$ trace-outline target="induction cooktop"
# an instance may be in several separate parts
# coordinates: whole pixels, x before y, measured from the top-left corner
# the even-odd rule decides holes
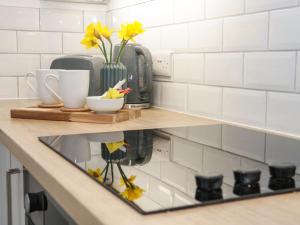
[[[131,130],[112,132],[55,136],[40,137],[39,140],[108,190],[121,200],[125,202],[142,214],[148,214],[207,205],[292,192],[300,190],[300,140],[283,136],[225,124],[183,127],[160,129]]]

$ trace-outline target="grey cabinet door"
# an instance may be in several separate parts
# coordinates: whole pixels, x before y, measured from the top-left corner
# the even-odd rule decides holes
[[[1,143],[0,145],[0,224],[7,225],[8,218],[7,217],[8,213],[7,202],[8,193],[6,176],[8,171],[11,169],[19,168],[22,172],[22,166],[10,153]],[[11,175],[11,207],[12,225],[24,225],[25,223],[23,204],[23,178],[22,173],[18,174]]]

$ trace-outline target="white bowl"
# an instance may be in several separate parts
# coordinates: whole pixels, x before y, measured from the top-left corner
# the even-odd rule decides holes
[[[96,112],[97,113],[108,113],[115,112],[119,110],[123,107],[124,103],[124,98],[114,99],[104,99],[99,96],[92,96],[86,98],[87,102],[88,108]]]

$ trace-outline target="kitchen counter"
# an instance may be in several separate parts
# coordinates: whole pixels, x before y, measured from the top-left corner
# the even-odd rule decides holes
[[[13,101],[0,101],[0,140],[45,188],[68,213],[81,225],[160,225],[196,225],[200,224],[205,225],[215,224],[222,225],[248,224],[263,225],[299,224],[300,212],[300,193],[295,193],[229,203],[197,208],[145,216],[141,215],[108,191],[100,186],[83,173],[38,141],[37,136],[113,131],[146,128],[154,128],[178,126],[199,125],[217,124],[217,121],[194,117],[182,114],[159,109],[143,110],[141,118],[116,124],[92,124],[61,122],[10,119],[9,108],[34,105],[38,102],[34,100],[15,100]]]

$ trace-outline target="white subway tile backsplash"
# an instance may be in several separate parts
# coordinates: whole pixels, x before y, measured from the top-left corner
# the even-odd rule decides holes
[[[205,116],[210,116],[216,118],[220,118],[222,114],[222,88],[218,87],[207,86],[197,85],[189,85],[188,98],[188,112],[193,114],[197,114]]]
[[[177,24],[179,25],[174,25],[162,27],[161,30],[161,48],[170,50],[187,49],[188,47],[188,26],[185,24]]]
[[[226,16],[240,14],[244,12],[244,0],[210,0],[206,1],[206,17],[209,18]]]
[[[296,8],[272,11],[270,14],[270,37],[269,43],[270,49],[300,49],[300,27],[298,26],[298,22],[300,19],[300,7]]]
[[[224,125],[222,129],[222,149],[236,154],[245,157],[251,158],[259,161],[264,162],[265,146],[265,133],[262,132],[260,133],[256,131],[248,129],[240,128],[233,126],[228,125]]]
[[[257,14],[247,15],[225,18],[224,21],[223,47],[224,51],[252,50],[263,50],[267,49],[268,45],[268,13],[261,13]]]
[[[296,52],[262,52],[260,53],[245,53],[245,87],[259,89],[268,90],[293,91],[295,86],[295,74]]]
[[[84,28],[85,28],[91,23],[95,23],[99,21],[103,24],[106,24],[106,14],[105,12],[97,11],[84,11]]]
[[[25,78],[24,77],[20,77],[18,78],[19,86],[19,98],[28,98],[28,99],[32,98],[36,98],[38,97],[37,93],[30,88],[29,87],[26,82]],[[31,77],[30,76],[28,80],[33,87],[37,88],[37,84],[36,79],[37,78]]]
[[[215,19],[217,20],[212,20],[196,22],[192,23],[189,24],[189,48],[194,50],[205,51],[220,51],[222,48],[222,19]]]
[[[173,57],[173,77],[175,81],[183,81],[191,83],[203,83],[204,71],[204,54],[174,54]]]
[[[296,72],[296,91],[299,92],[300,92],[300,52],[297,53],[297,57]]]
[[[83,32],[83,12],[81,11],[72,10],[60,9],[40,9],[40,30],[47,31],[54,31],[79,32]]]
[[[145,46],[151,51],[153,51],[160,50],[161,46],[161,33],[160,28],[148,28],[144,33],[136,38],[136,41],[141,44]]]
[[[90,54],[88,55],[95,54],[99,54],[101,53],[100,49],[90,48],[92,49],[87,49],[80,43],[84,36],[84,34],[82,33],[63,33],[63,53],[66,54]]]
[[[286,132],[295,133],[300,134],[300,120],[299,116],[300,110],[300,95],[298,94],[282,93],[270,92],[268,93],[267,118],[267,128],[269,129],[278,130]]]
[[[180,111],[185,111],[186,109],[186,103],[187,89],[187,85],[183,84],[169,83],[162,83],[161,106],[164,107],[165,107]]]
[[[286,7],[295,6],[298,4],[298,0],[246,0],[246,12],[253,12],[267,10],[273,9]]]
[[[186,139],[179,138],[175,136],[173,136],[172,141],[172,153],[171,160],[179,164],[187,167],[197,171],[202,171],[202,165],[203,145],[190,141]]]
[[[61,53],[62,51],[62,35],[61,33],[51,32],[34,32],[20,31],[22,32],[18,32],[18,48],[19,52],[24,53]]]
[[[44,69],[49,69],[53,60],[57,58],[61,57],[64,55],[48,54],[45,54],[41,55],[41,68]]]
[[[266,93],[262,91],[246,90],[242,89],[238,89],[224,88],[223,91],[223,119],[240,123],[256,126],[265,127],[266,105]]]
[[[17,52],[17,44],[16,31],[0,30],[0,52],[9,53],[13,53]]]
[[[17,81],[17,77],[0,77],[0,99],[8,99],[17,98],[18,96],[18,91],[17,87],[18,87]]]
[[[158,106],[162,105],[161,104],[161,91],[162,93],[161,86],[162,86],[160,82],[153,82],[152,85],[153,85],[152,90],[152,101],[153,105]]]
[[[31,72],[35,70],[40,68],[40,57],[39,55],[25,54],[0,54],[0,68],[1,68],[0,72],[0,76],[19,76],[24,75],[29,72]]]
[[[173,0],[174,14],[174,21],[175,23],[179,22],[183,22],[195,20],[199,20],[204,19],[205,5],[204,0],[184,0],[186,1],[178,0]]]
[[[234,86],[239,87],[243,86],[243,53],[213,53],[205,55],[205,84],[217,85]]]
[[[15,30],[13,29],[24,30],[38,30],[39,28],[39,9],[30,8],[12,7],[8,7],[0,6],[0,29],[8,29]]]

